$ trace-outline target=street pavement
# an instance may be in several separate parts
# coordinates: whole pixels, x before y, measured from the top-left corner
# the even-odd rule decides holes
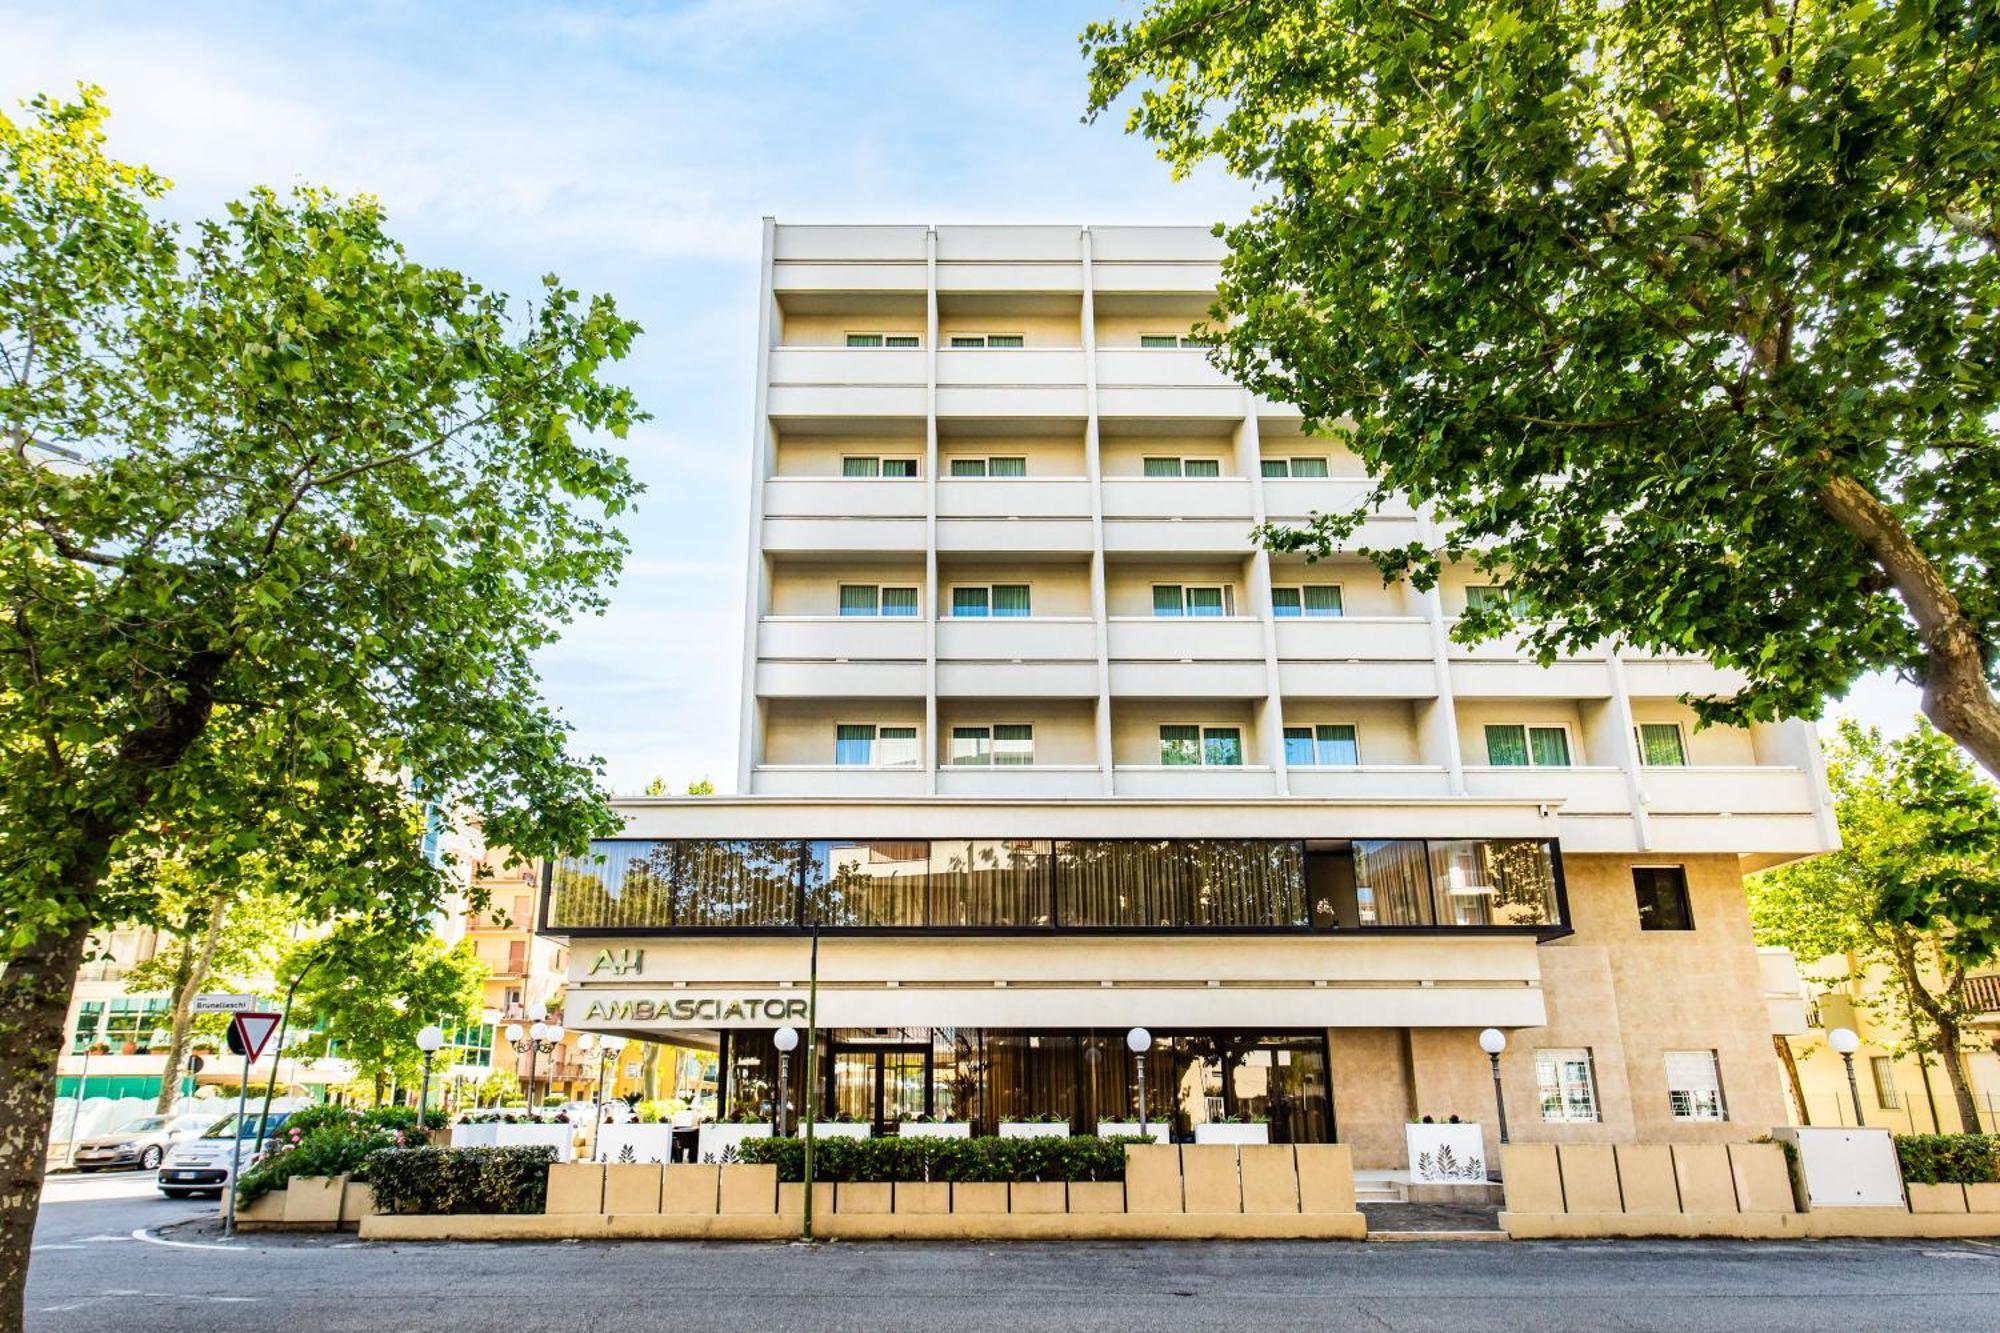
[[[1973,1242],[1195,1243],[957,1244],[855,1243],[820,1245],[694,1243],[362,1244],[349,1235],[263,1235],[220,1241],[213,1202],[162,1200],[147,1175],[50,1179],[31,1263],[27,1327],[37,1333],[436,1330],[471,1333],[559,1328],[604,1333],[634,1330],[989,1330],[1296,1329],[1589,1331],[1671,1330],[1675,1333],[1756,1333],[1763,1330],[1982,1330],[2000,1327],[2000,1245]]]

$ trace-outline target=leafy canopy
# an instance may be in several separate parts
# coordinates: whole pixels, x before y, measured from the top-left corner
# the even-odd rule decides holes
[[[1932,720],[2000,774],[2000,714],[1992,695],[2000,595],[2000,115],[2000,12],[1984,0],[1867,0],[1853,4],[1446,0],[1416,6],[1363,0],[1151,0],[1137,20],[1088,27],[1091,117],[1139,87],[1127,121],[1181,175],[1209,158],[1263,187],[1263,202],[1232,227],[1215,314],[1219,364],[1256,392],[1298,405],[1311,429],[1339,428],[1380,485],[1430,507],[1442,539],[1372,554],[1385,572],[1429,585],[1443,559],[1509,572],[1525,601],[1466,616],[1468,639],[1521,625],[1542,659],[1611,638],[1665,653],[1699,652],[1749,677],[1738,696],[1697,702],[1710,720],[1810,716],[1864,673],[1889,668],[1922,683]],[[1274,549],[1330,554],[1356,532],[1358,511],[1262,535]]]
[[[351,1061],[362,1079],[413,1081],[420,1075],[423,1060],[415,1040],[422,1027],[434,1023],[448,1030],[474,1024],[480,1011],[487,970],[467,940],[450,946],[433,934],[377,929],[370,922],[342,922],[326,936],[301,946],[285,961],[279,976],[287,983],[300,977],[295,1021],[311,1031],[294,1052],[305,1060],[330,1055]]]

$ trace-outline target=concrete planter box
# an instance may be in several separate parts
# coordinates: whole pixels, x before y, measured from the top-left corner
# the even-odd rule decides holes
[[[770,1164],[732,1163],[720,1167],[719,1213],[725,1215],[773,1216],[776,1212],[777,1194],[777,1168]]]
[[[491,1146],[504,1147],[529,1146],[547,1146],[555,1149],[557,1162],[568,1162],[574,1158],[573,1128],[566,1124],[499,1124],[489,1127],[496,1132]]]
[[[1125,1137],[1137,1137],[1143,1135],[1138,1121],[1115,1121],[1099,1120],[1096,1127],[1096,1136],[1100,1138]],[[1171,1125],[1161,1122],[1149,1121],[1143,1133],[1159,1144],[1166,1144],[1171,1142]]]
[[[237,1218],[239,1223],[277,1224],[284,1221],[289,1189],[278,1189],[264,1194],[251,1203],[238,1205]]]
[[[952,1185],[952,1212],[958,1214],[1004,1214],[1008,1212],[1008,1185],[1004,1182],[960,1182]]]
[[[951,1212],[951,1185],[947,1182],[897,1182],[894,1187],[894,1212],[900,1215],[943,1215]]]
[[[836,1188],[835,1207],[836,1213],[874,1215],[887,1214],[892,1211],[894,1186],[886,1182],[840,1182]]]
[[[656,1123],[606,1124],[599,1128],[593,1158],[608,1163],[663,1163],[671,1160],[672,1126]],[[628,1147],[630,1151],[630,1157],[623,1155]]]
[[[1233,1144],[1238,1145],[1269,1144],[1269,1124],[1218,1122],[1195,1125],[1195,1143],[1200,1144]]]
[[[1912,1182],[1906,1186],[1910,1211],[1915,1214],[1964,1214],[1967,1210],[1967,1201],[1964,1186],[1955,1183],[1925,1184]]]
[[[1014,1122],[1003,1122],[999,1128],[1000,1138],[1066,1138],[1070,1136],[1070,1126],[1066,1123]]]
[[[288,1182],[284,1195],[285,1199],[283,1221],[288,1225],[317,1224],[335,1228],[340,1220],[342,1195],[345,1177],[316,1177],[294,1176]]]
[[[340,1224],[345,1229],[357,1229],[361,1218],[377,1214],[372,1186],[366,1183],[343,1178],[340,1211]]]
[[[496,1146],[497,1134],[501,1126],[497,1123],[486,1123],[476,1124],[461,1123],[452,1125],[450,1133],[450,1146],[456,1148],[487,1147]]]
[[[1067,1212],[1066,1187],[1065,1182],[1016,1182],[1010,1186],[1010,1211],[1019,1214],[1054,1214]]]
[[[605,1165],[602,1199],[602,1212],[607,1215],[656,1215],[661,1212],[663,1172],[658,1163],[643,1162]]]
[[[1068,1185],[1068,1211],[1073,1214],[1122,1214],[1125,1210],[1125,1193],[1123,1183],[1118,1181],[1092,1182],[1073,1182]]]
[[[1964,1185],[1968,1203],[1968,1211],[1977,1214],[2000,1214],[2000,1183],[1988,1182]]]
[[[738,1149],[742,1143],[750,1139],[771,1137],[773,1132],[770,1123],[732,1124],[709,1122],[698,1127],[696,1159],[703,1164],[720,1162],[724,1151]]]
[[[971,1125],[964,1123],[927,1123],[905,1122],[898,1125],[898,1135],[902,1137],[963,1138],[970,1138]]]
[[[1482,1127],[1477,1124],[1406,1124],[1406,1148],[1412,1183],[1420,1184],[1484,1184],[1488,1176]]]
[[[804,1187],[800,1182],[785,1182],[778,1186],[778,1212],[795,1226],[803,1215]],[[823,1218],[833,1214],[835,1205],[834,1184],[829,1182],[815,1182],[813,1186],[813,1210],[815,1218]]]
[[[812,1132],[814,1139],[866,1139],[872,1137],[872,1125],[865,1123],[835,1122],[813,1122]]]

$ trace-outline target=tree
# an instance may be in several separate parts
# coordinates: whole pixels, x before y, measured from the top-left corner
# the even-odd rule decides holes
[[[1232,227],[1212,327],[1219,366],[1257,393],[1298,405],[1309,430],[1341,429],[1384,495],[1402,492],[1442,524],[1441,540],[1370,553],[1384,573],[1431,585],[1441,560],[1467,559],[1508,575],[1527,601],[1469,613],[1458,627],[1467,640],[1519,627],[1541,660],[1611,639],[1662,652],[1699,652],[1749,678],[1740,694],[1694,701],[1706,721],[1812,716],[1866,672],[1891,669],[1922,685],[1925,714],[2000,776],[2000,705],[1994,697],[2000,582],[2000,362],[1993,354],[2000,281],[2000,69],[1989,57],[2000,23],[1990,5],[1954,1],[1839,4],[1450,0],[1413,7],[1362,0],[1150,0],[1139,19],[1087,27],[1091,118],[1140,86],[1128,123],[1182,176],[1210,158],[1258,186],[1263,201]],[[1272,549],[1325,556],[1355,533],[1359,511],[1261,534]]]
[[[592,437],[621,437],[640,414],[629,391],[602,378],[639,332],[605,295],[584,299],[552,277],[525,304],[403,252],[376,201],[307,189],[253,192],[184,236],[151,216],[166,181],[103,154],[103,105],[88,89],[73,103],[37,99],[21,121],[0,121],[0,962],[0,1333],[17,1329],[69,990],[91,930],[121,920],[171,925],[146,877],[113,875],[121,864],[198,850],[227,873],[230,858],[266,851],[275,886],[316,922],[354,915],[406,927],[429,916],[448,885],[424,850],[413,789],[439,810],[476,814],[489,840],[526,859],[577,846],[615,829],[594,765],[565,754],[566,727],[540,699],[533,657],[574,616],[599,610],[626,546],[614,526],[638,490],[622,459]]]
[[[1980,1133],[1980,1120],[1963,1064],[1964,1027],[1978,1008],[1966,995],[1967,972],[2000,952],[2000,799],[1948,740],[1926,726],[1891,743],[1877,730],[1844,720],[1827,758],[1842,838],[1840,851],[1760,873],[1748,881],[1753,922],[1760,942],[1787,947],[1801,960],[1838,959],[1834,976],[1814,979],[1840,984],[1880,974],[1888,983],[1877,1009],[1884,1025],[1901,1024],[1910,1035],[1905,1048],[1939,1055],[1966,1133]]]
[[[662,776],[655,776],[647,782],[642,794],[655,797],[669,795],[671,784]],[[685,794],[690,796],[713,795],[715,791],[712,781],[705,777],[687,784]]]
[[[372,1082],[375,1102],[381,1104],[388,1081],[413,1082],[421,1075],[422,1057],[415,1040],[420,1029],[434,1023],[447,1029],[477,1023],[489,969],[479,960],[469,940],[450,947],[430,932],[379,929],[370,921],[345,921],[324,937],[299,948],[279,972],[287,984],[318,957],[298,989],[296,1020],[310,1033],[292,1050],[295,1058],[309,1060],[330,1055],[352,1062],[359,1077]]]

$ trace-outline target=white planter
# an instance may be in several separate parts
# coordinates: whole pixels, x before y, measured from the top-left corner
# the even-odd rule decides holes
[[[1144,1132],[1137,1121],[1115,1121],[1099,1120],[1097,1124],[1096,1133],[1099,1138],[1149,1136],[1157,1143],[1166,1144],[1170,1142],[1171,1126],[1168,1122],[1149,1121]]]
[[[772,1136],[772,1126],[768,1123],[737,1124],[708,1122],[698,1128],[696,1156],[697,1161],[705,1163],[720,1162],[725,1149],[738,1149],[742,1143],[750,1139],[767,1138]]]
[[[671,1160],[672,1126],[660,1123],[607,1125],[601,1127],[595,1147],[595,1159],[607,1163],[630,1161],[639,1163],[666,1162]],[[628,1159],[622,1155],[627,1146],[632,1152]]]
[[[1068,1138],[1071,1132],[1068,1123],[1004,1122],[999,1127],[1000,1136],[1004,1138]]]
[[[1903,1207],[1905,1203],[1900,1164],[1888,1129],[1783,1127],[1773,1130],[1773,1137],[1790,1140],[1796,1144],[1809,1209],[1864,1206]]]
[[[573,1159],[574,1128],[566,1123],[549,1125],[537,1124],[500,1124],[490,1127],[496,1131],[493,1146],[503,1147],[526,1146],[550,1146],[556,1150],[556,1160],[564,1163]]]
[[[970,1125],[965,1123],[928,1123],[904,1122],[898,1125],[898,1134],[903,1137],[964,1138],[970,1137]]]
[[[1263,1123],[1214,1122],[1195,1125],[1195,1143],[1200,1144],[1267,1144],[1269,1140],[1269,1126]]]
[[[812,1126],[813,1136],[817,1139],[866,1139],[872,1137],[872,1125],[865,1123],[841,1122],[814,1122]]]
[[[497,1134],[500,1127],[498,1123],[461,1123],[452,1125],[450,1145],[455,1148],[486,1147],[496,1146]]]
[[[1488,1177],[1482,1128],[1479,1124],[1416,1123],[1406,1125],[1406,1144],[1412,1184],[1486,1184]]]

